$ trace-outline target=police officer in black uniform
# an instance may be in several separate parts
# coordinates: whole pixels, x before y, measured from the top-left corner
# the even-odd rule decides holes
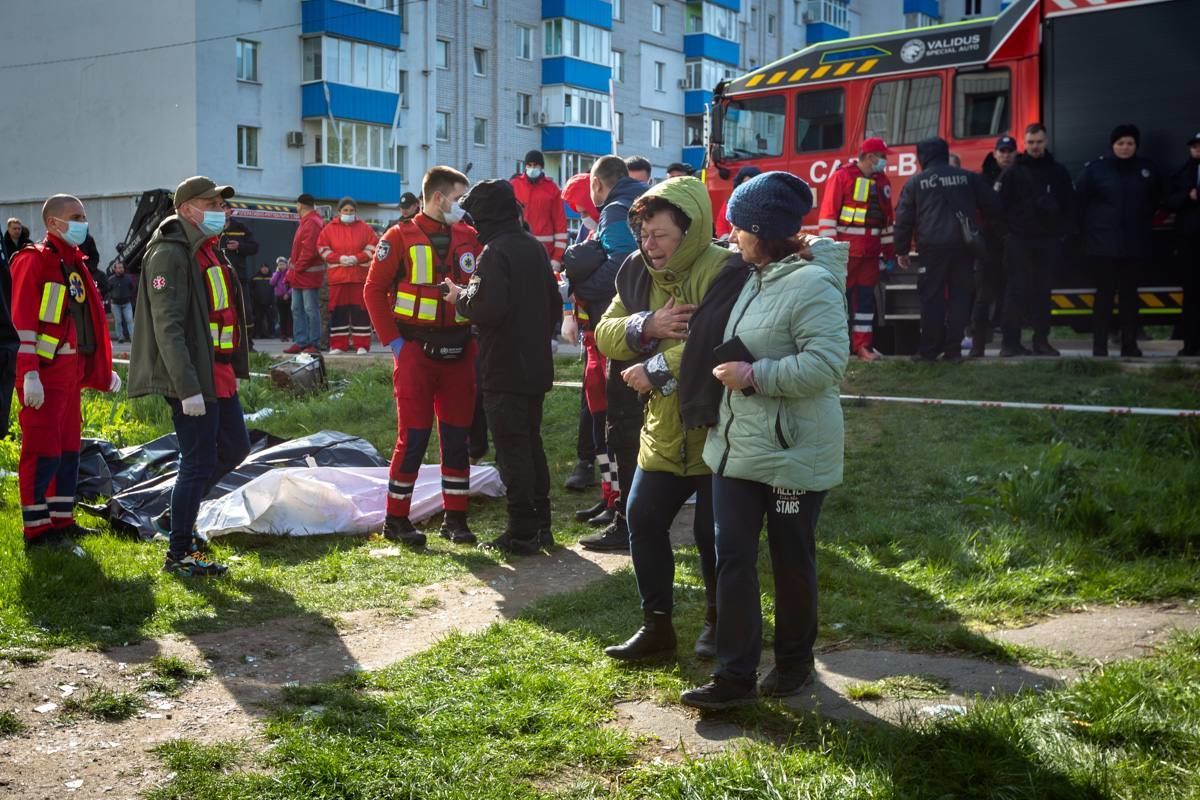
[[[974,235],[981,206],[990,206],[992,191],[975,174],[949,164],[949,146],[942,138],[929,138],[916,144],[917,158],[923,170],[910,179],[902,191],[896,211],[895,242],[900,264],[905,270],[910,267],[909,252],[915,240],[921,263],[917,289],[921,300],[921,339],[914,360],[933,361],[940,355],[947,362],[962,361],[961,343],[971,307],[975,253]]]
[[[983,357],[992,337],[993,321],[999,319],[1003,307],[1004,281],[1004,234],[1003,219],[997,202],[991,210],[981,208],[980,245],[975,268],[975,294],[971,319],[972,343],[969,355],[973,358]],[[988,154],[982,165],[980,176],[984,185],[995,193],[999,191],[1001,173],[1015,162],[1017,144],[1014,138],[1006,134],[998,138],[992,153]]]

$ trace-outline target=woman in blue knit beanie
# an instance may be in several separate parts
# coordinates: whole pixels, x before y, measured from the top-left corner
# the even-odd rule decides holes
[[[849,245],[829,239],[798,237],[803,218],[813,206],[813,195],[805,181],[785,172],[768,172],[748,180],[732,193],[727,209],[732,235],[744,259],[756,268],[733,307],[718,356],[726,359],[712,371],[726,388],[717,424],[708,434],[703,459],[713,471],[713,501],[717,558],[717,671],[710,683],[682,694],[682,703],[704,709],[722,709],[754,702],[757,696],[794,695],[811,678],[817,626],[817,587],[814,532],[825,493],[841,482],[844,438],[839,388],[848,360],[849,341],[845,312],[845,284]],[[758,542],[765,517],[775,583],[775,666],[758,684],[757,671],[761,654],[762,618],[757,571]]]

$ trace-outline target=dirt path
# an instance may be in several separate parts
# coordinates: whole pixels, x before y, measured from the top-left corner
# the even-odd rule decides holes
[[[0,709],[14,709],[29,729],[19,736],[0,739],[0,796],[15,798],[136,797],[168,778],[159,759],[147,751],[165,741],[184,738],[205,743],[243,739],[262,747],[260,719],[284,686],[320,682],[351,670],[380,668],[431,646],[452,631],[473,632],[512,617],[542,597],[578,589],[629,564],[626,555],[594,554],[574,547],[492,568],[473,576],[433,585],[414,593],[414,607],[423,609],[403,618],[364,610],[326,619],[318,616],[278,620],[262,625],[188,637],[171,636],[105,652],[56,651],[40,664],[24,667],[0,664]],[[970,695],[1014,691],[1022,687],[1051,685],[1069,674],[967,659],[884,651],[838,650],[819,657],[819,676],[811,691],[793,702],[837,718],[898,720],[921,709],[903,702],[864,704],[845,699],[846,685],[898,674],[937,674],[949,683],[951,695],[937,702],[957,705]],[[1149,607],[1092,612],[997,636],[1096,657],[1102,631],[1114,626],[1102,620],[1119,619],[1121,635],[1110,640],[1110,653],[1118,658],[1165,638],[1171,627],[1200,627],[1200,616],[1193,610]],[[66,691],[86,692],[90,686],[135,692],[150,659],[157,655],[175,655],[210,668],[213,676],[194,685],[177,698],[148,695],[146,708],[126,722],[60,721],[56,710],[38,714],[33,709],[49,702],[61,706]],[[712,753],[745,735],[726,725],[703,722],[680,709],[640,702],[619,704],[617,723],[658,743],[664,752]],[[684,511],[672,532],[677,542],[690,539],[691,514]],[[385,559],[395,551],[380,548],[372,554]]]

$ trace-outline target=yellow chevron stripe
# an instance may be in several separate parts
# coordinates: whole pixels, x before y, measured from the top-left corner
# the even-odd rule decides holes
[[[860,74],[867,72],[871,69],[878,63],[879,59],[872,58],[867,60],[860,65],[856,72]]]
[[[1183,294],[1181,293],[1171,292],[1169,295],[1172,301],[1181,306],[1183,302]]]
[[[795,82],[800,80],[809,72],[809,68],[805,67],[795,70],[797,71],[793,72],[789,78],[789,82]]]
[[[770,86],[778,83],[787,75],[787,71],[779,71],[774,73],[771,77],[767,82]]]
[[[822,65],[815,70],[810,77],[812,79],[818,79],[824,76],[831,69],[831,65]]]
[[[834,73],[835,76],[842,76],[849,72],[854,65],[855,62],[851,61],[850,62],[846,62],[841,65],[837,69]]]
[[[754,87],[764,79],[765,74],[759,74],[753,76],[749,78],[746,84],[747,87]]]
[[[1052,295],[1053,302],[1061,308],[1068,309],[1075,307],[1069,298],[1063,295]]]

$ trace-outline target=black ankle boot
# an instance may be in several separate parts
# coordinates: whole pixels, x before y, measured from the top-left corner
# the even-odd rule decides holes
[[[456,544],[473,544],[477,543],[477,538],[467,525],[466,512],[460,511],[446,511],[440,531],[441,536]]]
[[[594,505],[585,509],[575,510],[574,515],[576,521],[582,522],[586,522],[599,515],[607,509],[607,501],[602,498]]]
[[[708,607],[704,624],[701,632],[695,643],[694,650],[697,657],[705,659],[715,658],[717,654],[715,637],[716,633],[717,613],[715,607]]]
[[[388,516],[385,521],[385,525],[382,532],[384,537],[388,540],[412,547],[423,547],[426,543],[426,536],[414,527],[408,517]]]
[[[605,648],[605,654],[614,659],[625,661],[639,661],[674,655],[676,648],[676,636],[670,615],[665,613],[646,612],[643,625],[632,637],[622,644]]]

